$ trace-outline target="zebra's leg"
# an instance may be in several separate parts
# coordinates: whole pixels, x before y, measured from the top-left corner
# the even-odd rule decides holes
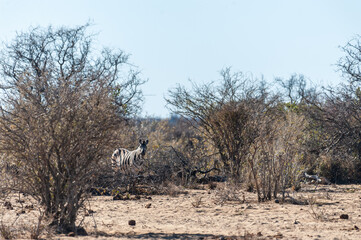
[[[125,183],[125,188],[126,186],[125,191],[128,193],[130,193],[131,175],[129,171],[126,171],[125,174],[124,179],[123,179]]]
[[[138,188],[137,188],[139,184],[139,176],[137,171],[132,171],[131,174],[131,183],[130,181],[131,187],[131,191],[133,194],[137,194],[138,192]]]
[[[137,179],[134,173],[132,173],[131,176],[132,176],[131,179],[131,183],[130,181],[131,187],[131,192],[132,194],[136,194],[136,189],[137,181],[136,183]]]
[[[127,169],[125,178],[126,188],[126,192],[130,193],[134,193],[135,191],[135,184],[134,173],[132,171],[128,170]]]

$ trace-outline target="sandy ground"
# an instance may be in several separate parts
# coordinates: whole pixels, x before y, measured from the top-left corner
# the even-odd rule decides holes
[[[87,208],[91,210],[81,220],[89,235],[74,237],[80,239],[210,239],[361,239],[361,185],[318,186],[315,191],[315,186],[305,186],[298,192],[292,192],[288,195],[299,203],[309,202],[309,205],[298,205],[290,202],[282,203],[271,202],[261,203],[256,202],[256,194],[243,191],[238,191],[219,184],[216,189],[210,190],[207,185],[201,190],[181,190],[187,192],[176,195],[154,195],[149,198],[144,196],[137,200],[115,200],[110,196],[100,196],[92,197],[87,204]],[[32,203],[27,200],[23,203],[14,197],[10,199],[13,209],[6,209],[1,201],[1,219],[3,223],[14,226],[36,226],[37,218],[39,211],[31,208]],[[64,235],[48,235],[44,233],[43,238],[62,239],[75,239]],[[129,226],[129,220],[135,220],[136,226]],[[346,214],[349,219],[340,219],[341,214]]]

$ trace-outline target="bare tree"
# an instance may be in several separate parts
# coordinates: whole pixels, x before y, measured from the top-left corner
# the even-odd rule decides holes
[[[345,56],[341,58],[337,64],[338,68],[349,83],[356,83],[360,84],[361,80],[361,35],[357,35],[355,38],[350,41],[344,46],[343,45],[342,49],[345,54]]]
[[[61,232],[76,231],[75,225],[78,209],[83,205],[88,188],[99,172],[98,166],[102,159],[106,159],[113,148],[116,137],[115,131],[123,119],[139,111],[139,102],[142,96],[139,87],[143,82],[138,76],[138,72],[130,70],[128,74],[124,74],[125,69],[130,69],[127,64],[128,56],[121,51],[112,51],[107,49],[97,52],[92,44],[95,37],[86,33],[88,25],[78,27],[53,29],[34,28],[27,32],[18,34],[10,44],[5,45],[1,53],[0,62],[1,75],[0,88],[0,151],[6,154],[8,163],[16,168],[14,176],[19,182],[17,189],[29,194],[40,201],[45,207],[47,214],[53,218],[53,222]]]
[[[259,125],[260,133],[252,147],[252,155],[249,159],[250,164],[255,183],[259,201],[270,200],[277,197],[280,191],[284,200],[286,188],[298,185],[299,177],[303,168],[303,160],[306,150],[304,146],[306,139],[305,129],[308,123],[303,116],[292,110],[278,111],[276,115],[269,114],[263,118]]]
[[[320,148],[323,155],[328,155],[327,159],[331,159],[329,163],[324,163],[322,167],[324,172],[331,181],[344,182],[354,181],[359,182],[361,174],[361,145],[360,141],[361,133],[361,89],[361,51],[360,36],[358,36],[341,48],[345,52],[345,56],[341,58],[337,64],[339,70],[346,81],[336,87],[331,87],[325,88],[322,94],[319,98],[309,101],[310,106],[306,111],[313,121],[315,131],[321,132],[322,136],[320,143]]]
[[[281,92],[277,93],[282,97],[282,100],[288,108],[295,108],[295,107],[299,108],[311,101],[315,100],[317,98],[316,87],[309,87],[307,79],[302,75],[293,74],[288,79],[276,78],[275,81],[281,88],[277,89]]]
[[[213,84],[193,85],[192,91],[179,86],[176,90],[170,91],[170,96],[167,101],[172,112],[182,115],[188,119],[202,136],[209,139],[219,155],[224,170],[236,181],[246,179],[242,175],[248,171],[249,180],[253,182],[259,201],[270,200],[280,192],[285,193],[285,188],[297,184],[299,174],[302,167],[301,160],[304,156],[303,141],[306,122],[304,117],[296,107],[302,103],[302,96],[311,93],[306,90],[304,82],[298,80],[297,76],[292,76],[290,83],[279,80],[287,89],[287,96],[292,101],[288,104],[281,102],[280,94],[272,94],[267,91],[265,84],[244,76],[240,73],[231,73],[229,68],[221,72],[222,82],[218,86]]]
[[[258,132],[257,127],[257,122],[260,117],[267,112],[267,108],[273,104],[276,98],[271,98],[267,93],[263,84],[258,82],[250,77],[248,77],[239,72],[234,73],[228,68],[221,72],[221,82],[218,86],[213,83],[209,84],[199,85],[193,84],[193,90],[188,90],[181,86],[169,92],[169,96],[166,100],[169,108],[173,113],[183,116],[203,135],[208,139],[217,150],[221,160],[223,167],[227,173],[230,173],[233,179],[238,180],[241,178],[241,172],[246,162],[246,158],[249,154],[250,146],[257,137]]]

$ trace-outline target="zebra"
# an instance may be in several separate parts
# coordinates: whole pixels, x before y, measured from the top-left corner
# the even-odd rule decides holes
[[[119,169],[125,172],[139,172],[142,170],[142,166],[144,162],[144,157],[147,150],[148,139],[143,141],[144,140],[139,139],[139,145],[137,149],[132,151],[130,151],[124,148],[119,148],[114,151],[111,158],[112,160],[113,168],[115,169]]]

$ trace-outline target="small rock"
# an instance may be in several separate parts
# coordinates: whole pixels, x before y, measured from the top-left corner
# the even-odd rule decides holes
[[[217,188],[217,184],[213,182],[210,182],[209,185],[209,189],[213,190]]]
[[[299,224],[300,222],[296,220],[295,220],[294,224]]]
[[[145,205],[145,208],[150,208],[151,207],[151,203],[149,203]]]
[[[275,203],[279,203],[279,200],[277,199],[275,199]]]
[[[75,237],[75,233],[73,232],[71,232],[67,234],[69,235],[67,236],[71,237]]]
[[[77,235],[83,236],[87,236],[88,235],[86,231],[83,227],[80,227],[76,229]]]
[[[18,215],[25,214],[27,212],[25,210],[21,210],[16,213]]]
[[[13,209],[11,202],[7,201],[4,203],[4,207],[5,205],[6,209],[10,210],[14,210]]]
[[[359,226],[358,228],[355,224],[354,228],[355,230],[359,230]]]
[[[341,214],[340,217],[340,219],[349,219],[349,218],[348,214]]]
[[[279,239],[283,238],[283,234],[281,233],[277,233],[274,237],[277,239]]]
[[[257,235],[259,237],[263,236],[261,232],[258,232]]]
[[[148,196],[145,198],[148,200],[152,200],[152,197]]]
[[[128,223],[130,226],[135,226],[136,225],[136,221],[134,220],[129,220]]]
[[[95,211],[90,209],[86,211],[85,216],[89,216],[94,213],[95,213]]]

